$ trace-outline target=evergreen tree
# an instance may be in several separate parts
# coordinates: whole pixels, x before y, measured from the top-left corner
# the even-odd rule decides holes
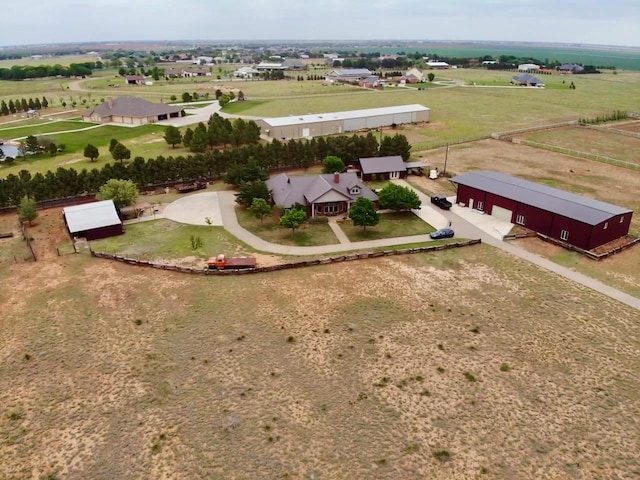
[[[39,110],[40,109],[42,108],[42,105],[39,98],[36,97],[34,102],[35,108]]]
[[[28,105],[27,101],[23,98],[21,100],[21,107],[22,111],[26,112],[28,109]]]
[[[182,141],[182,135],[180,131],[177,127],[170,125],[166,127],[164,138],[168,145],[169,143],[174,149],[176,144],[180,144]]]
[[[9,110],[11,114],[17,113],[16,112],[16,108],[13,99],[10,99],[8,105]]]
[[[43,96],[41,104],[42,106],[42,108],[47,108],[49,104],[48,100]]]
[[[10,113],[9,108],[5,100],[2,100],[0,103],[0,114],[4,115],[8,115]]]

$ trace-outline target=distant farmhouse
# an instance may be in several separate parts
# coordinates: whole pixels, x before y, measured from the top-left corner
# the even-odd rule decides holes
[[[438,69],[440,70],[445,69],[449,69],[452,67],[447,62],[439,61],[427,61],[427,63],[426,64],[428,68],[433,69]]]
[[[457,185],[457,203],[486,213],[503,220],[520,225],[547,236],[570,244],[585,250],[590,250],[628,234],[633,211],[622,207],[581,196],[562,190],[492,171],[471,171],[455,177],[450,180]]]
[[[524,74],[512,77],[511,83],[515,85],[527,86],[540,87],[544,87],[544,83],[543,83],[536,77],[528,73],[524,73]]]
[[[145,77],[141,75],[129,75],[125,76],[125,81],[127,85],[144,85],[145,81]]]
[[[269,118],[257,120],[263,134],[269,137],[280,139],[309,138],[326,135],[369,129],[374,129],[386,126],[413,123],[428,122],[430,117],[430,109],[422,105],[414,104],[397,106],[318,114]]]
[[[540,65],[532,64],[522,64],[518,65],[518,70],[521,71],[527,72],[532,71],[539,71],[540,69]]]
[[[560,66],[557,70],[563,73],[580,73],[584,71],[584,67],[580,65],[574,64],[564,64]]]
[[[375,157],[359,158],[358,162],[360,167],[360,176],[362,180],[367,181],[371,180],[375,177],[377,179],[393,179],[404,178],[410,173],[421,174],[427,166],[424,162],[404,162],[402,156],[383,156],[381,157]]]
[[[273,203],[278,206],[288,208],[298,204],[305,205],[309,217],[338,215],[348,212],[352,205],[360,196],[376,202],[378,198],[376,194],[363,184],[356,173],[339,173],[318,175],[292,176],[283,173],[268,180],[267,186],[271,192]]]
[[[143,99],[135,97],[119,97],[107,101],[97,106],[86,111],[82,115],[83,121],[97,123],[115,123],[139,125],[144,124],[153,123],[171,118],[182,117],[184,113],[181,107],[170,105],[153,103]]]
[[[357,84],[361,81],[371,76],[373,73],[369,70],[365,68],[348,68],[344,69],[335,69],[324,78],[327,83],[336,84],[344,83],[349,84]]]

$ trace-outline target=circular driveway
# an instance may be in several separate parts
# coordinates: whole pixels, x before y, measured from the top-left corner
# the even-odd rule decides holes
[[[163,216],[168,219],[185,224],[200,225],[209,225],[206,219],[210,218],[210,225],[219,226],[223,226],[218,196],[218,192],[204,192],[186,196],[178,199],[166,206],[163,212]]]

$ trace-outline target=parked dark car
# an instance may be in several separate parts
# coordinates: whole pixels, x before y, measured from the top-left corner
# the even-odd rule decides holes
[[[444,210],[449,210],[453,204],[445,198],[447,197],[436,195],[431,197],[431,203],[434,204],[440,208]]]
[[[448,228],[443,228],[430,233],[430,238],[433,239],[438,239],[451,238],[454,236],[454,232],[452,229]]]

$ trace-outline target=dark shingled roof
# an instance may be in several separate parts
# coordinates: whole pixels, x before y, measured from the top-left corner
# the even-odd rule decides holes
[[[359,159],[361,170],[363,174],[374,174],[396,172],[402,172],[406,171],[406,167],[401,156],[386,156],[382,157],[375,157],[361,158]]]
[[[305,205],[314,202],[323,195],[332,190],[343,196],[345,201],[355,201],[360,195],[373,201],[378,199],[377,195],[362,183],[355,173],[340,173],[339,183],[334,183],[334,174],[330,174],[299,176],[290,176],[283,173],[270,179],[266,182],[275,204],[284,207],[290,207],[297,203]],[[358,186],[360,190],[359,194],[348,193],[353,186]]]
[[[118,116],[133,117],[147,117],[180,112],[182,107],[165,104],[152,103],[141,98],[133,97],[120,97],[110,100],[84,112],[82,116],[91,116],[96,114],[102,117]]]
[[[614,216],[631,213],[631,210],[611,204],[578,195],[562,190],[492,171],[473,171],[452,178],[451,182],[487,192],[569,218],[573,219],[592,226],[602,223]]]

